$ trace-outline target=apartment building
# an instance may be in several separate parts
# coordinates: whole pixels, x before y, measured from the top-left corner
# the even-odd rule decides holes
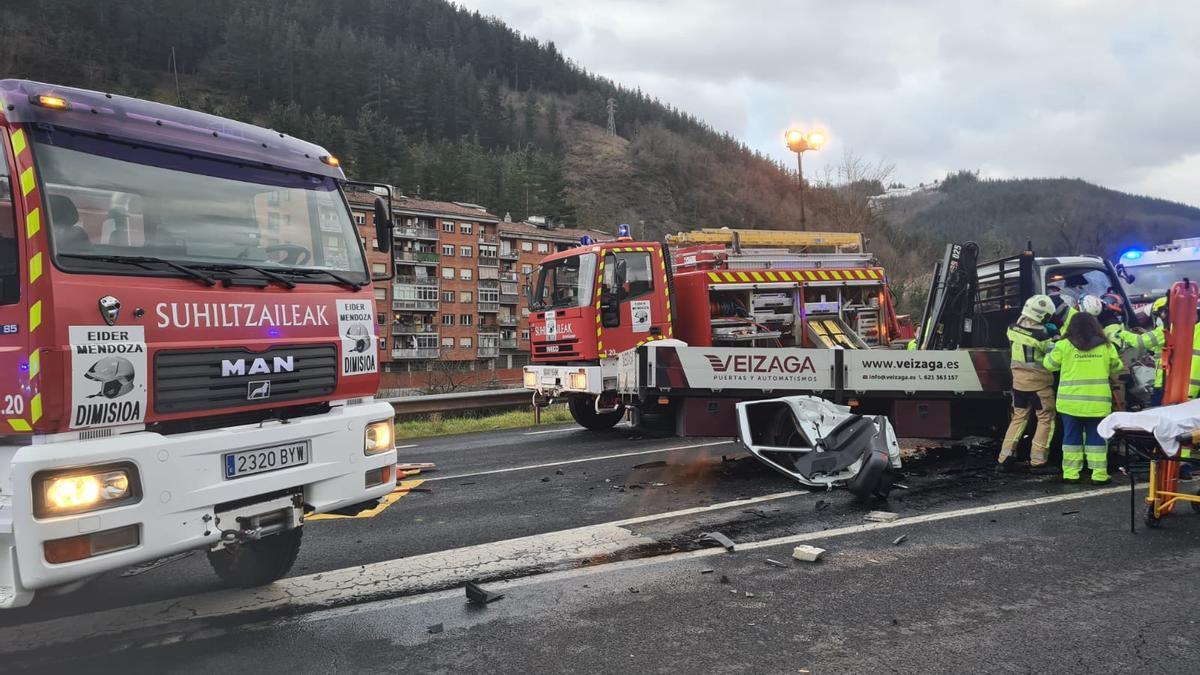
[[[349,193],[350,205],[368,253],[368,261],[376,278],[375,293],[380,353],[385,372],[414,372],[428,370],[433,362],[455,362],[469,369],[515,369],[528,363],[529,346],[527,289],[530,276],[543,255],[578,245],[583,234],[599,239],[609,237],[606,233],[552,227],[545,219],[533,218],[528,222],[503,221],[480,206],[459,202],[443,202],[402,197],[393,198],[394,239],[391,255],[378,251],[374,227],[373,194]],[[384,279],[389,273],[389,258],[394,270],[390,279]]]

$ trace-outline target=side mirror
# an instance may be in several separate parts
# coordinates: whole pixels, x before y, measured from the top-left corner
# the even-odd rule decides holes
[[[392,238],[392,224],[389,211],[387,206],[382,198],[378,197],[374,201],[374,217],[378,250],[382,252],[387,252],[391,250]]]

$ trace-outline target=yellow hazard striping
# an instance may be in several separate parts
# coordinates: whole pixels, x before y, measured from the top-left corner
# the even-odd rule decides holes
[[[306,516],[305,522],[324,520],[357,519],[371,518],[380,514],[404,496],[408,494],[410,490],[422,484],[424,480],[401,481],[392,492],[384,496],[381,501],[376,507],[353,516],[348,516],[333,514],[321,514]]]
[[[855,273],[858,279],[866,279],[867,275],[861,270],[856,270]]]
[[[40,225],[41,221],[39,208],[34,208],[27,214],[26,222],[27,238],[33,238],[40,230]]]
[[[31,415],[31,419],[33,423],[38,422],[42,415],[42,405],[41,394],[37,392],[31,399],[30,407]]]
[[[738,272],[737,275],[739,279],[743,282],[749,282],[750,278],[746,273],[742,272]]]
[[[751,275],[755,281],[760,282],[764,281],[764,278],[760,273],[756,272],[751,272]]]
[[[42,273],[42,253],[38,252],[31,257],[29,264],[29,283],[31,284],[37,281],[40,277]]]
[[[32,430],[31,425],[26,421],[22,419],[7,419],[8,423],[13,430],[19,432],[27,432]]]
[[[14,156],[19,155],[26,149],[27,145],[25,135],[23,129],[18,129],[11,135],[11,139],[14,153]]]
[[[28,196],[36,186],[36,182],[32,168],[27,168],[21,173],[19,178],[23,196]]]
[[[29,363],[29,378],[31,379],[36,377],[40,371],[40,349],[36,349],[30,354]]]
[[[30,306],[29,313],[29,326],[28,331],[31,332],[35,331],[41,325],[42,319],[42,305],[40,300]]]

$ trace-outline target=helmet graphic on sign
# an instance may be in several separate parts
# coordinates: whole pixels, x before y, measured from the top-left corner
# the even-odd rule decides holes
[[[132,390],[135,377],[135,370],[133,364],[127,359],[120,357],[106,357],[95,362],[85,374],[86,378],[100,383],[101,387],[99,392],[88,397],[93,398],[102,396],[111,399],[121,396]]]
[[[359,353],[366,352],[370,347],[372,342],[371,335],[364,325],[360,324],[353,324],[347,330],[346,337],[355,342],[354,348],[351,350],[355,353]]]

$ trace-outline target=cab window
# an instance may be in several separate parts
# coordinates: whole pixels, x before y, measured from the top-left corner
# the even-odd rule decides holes
[[[1046,272],[1045,289],[1047,294],[1052,296],[1059,295],[1072,298],[1076,307],[1081,298],[1087,295],[1093,295],[1098,297],[1108,292],[1116,290],[1114,281],[1105,270],[1090,268],[1054,267]]]
[[[13,304],[18,301],[20,277],[18,267],[19,255],[16,234],[16,223],[11,180],[4,151],[0,147],[0,304]],[[0,142],[6,142],[5,134],[0,130]]]
[[[606,255],[604,274],[604,293],[616,295],[618,302],[636,298],[652,293],[654,289],[654,283],[651,253],[646,252],[619,252]],[[625,270],[625,279],[620,288],[616,287],[617,268],[622,265]]]

